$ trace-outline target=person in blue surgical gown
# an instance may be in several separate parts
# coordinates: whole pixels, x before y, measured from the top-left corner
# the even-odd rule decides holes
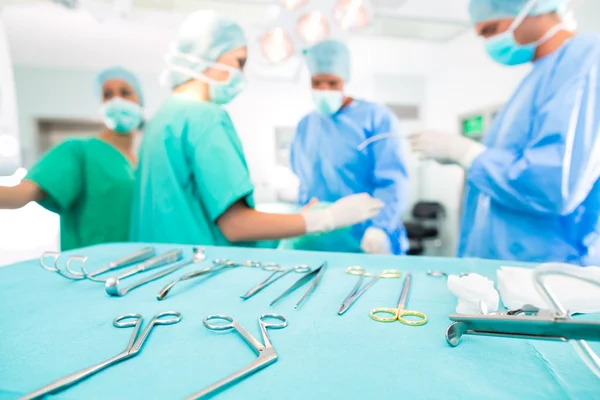
[[[312,95],[317,109],[301,120],[291,147],[291,168],[300,179],[299,204],[304,205],[315,199],[329,203],[351,194],[365,192],[382,201],[386,206],[377,217],[352,228],[351,237],[355,245],[346,243],[345,251],[362,251],[373,254],[405,254],[408,249],[406,234],[401,218],[406,206],[408,195],[408,178],[402,150],[402,142],[398,121],[390,110],[380,105],[346,96],[344,92],[345,83],[350,80],[350,53],[345,45],[336,41],[324,41],[305,51],[305,56],[312,79]],[[340,250],[338,242],[336,247],[328,250]]]
[[[484,38],[486,51],[495,61],[508,66],[532,63],[532,70],[524,79],[512,97],[497,116],[481,144],[459,136],[426,132],[411,136],[412,148],[430,158],[453,161],[466,169],[468,183],[458,256],[537,262],[564,262],[586,265],[599,263],[600,199],[600,85],[598,81],[600,62],[600,38],[595,35],[577,35],[567,26],[564,16],[565,0],[471,0],[470,11],[478,34]]]

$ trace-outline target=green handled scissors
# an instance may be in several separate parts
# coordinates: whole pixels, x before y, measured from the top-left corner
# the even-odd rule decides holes
[[[410,271],[406,276],[398,303],[397,308],[376,308],[370,311],[370,317],[377,322],[384,322],[386,323],[398,321],[404,325],[413,326],[421,326],[427,324],[427,317],[424,313],[416,311],[410,311],[405,309],[410,289],[412,274]],[[391,317],[381,317],[376,314],[388,314],[393,316]],[[409,320],[404,317],[414,317],[419,318],[416,320]]]

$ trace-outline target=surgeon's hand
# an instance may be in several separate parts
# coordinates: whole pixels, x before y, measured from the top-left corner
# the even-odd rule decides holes
[[[460,165],[465,169],[469,169],[474,159],[486,150],[486,147],[482,144],[461,136],[444,133],[432,132],[421,132],[408,136],[413,151],[420,153],[422,158],[427,159],[433,159],[443,164],[452,163]]]
[[[384,203],[366,193],[362,193],[345,197],[335,202],[329,207],[325,209],[313,210],[309,209],[301,212],[305,220],[306,228],[306,233],[326,232],[345,227],[354,225],[373,218],[378,215],[381,210],[384,206]]]
[[[380,255],[391,254],[390,246],[390,242],[386,232],[379,228],[373,227],[369,227],[366,231],[361,241],[360,247],[363,252],[370,254],[376,254]]]

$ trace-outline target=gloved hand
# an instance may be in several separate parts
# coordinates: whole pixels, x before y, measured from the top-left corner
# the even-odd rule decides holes
[[[458,135],[447,134],[434,132],[423,132],[409,135],[412,150],[421,154],[424,159],[434,159],[443,164],[450,162],[460,165],[465,169],[469,169],[474,159],[487,149],[483,144],[474,141]]]
[[[382,229],[374,227],[369,227],[366,231],[361,241],[360,247],[363,252],[370,254],[377,254],[382,255],[387,254],[391,254],[390,245],[389,239],[386,233]]]
[[[300,212],[305,219],[306,229],[306,233],[327,232],[337,229],[357,224],[373,218],[379,214],[380,210],[384,207],[384,203],[366,193],[362,193],[345,197],[337,201],[327,208],[316,210],[306,209]]]

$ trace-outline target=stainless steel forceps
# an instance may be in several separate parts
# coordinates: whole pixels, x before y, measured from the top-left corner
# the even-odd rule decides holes
[[[87,279],[104,282],[104,280],[96,278],[96,276],[107,272],[136,264],[150,259],[156,256],[156,250],[152,247],[147,247],[117,260],[110,262],[108,265],[90,273],[85,270],[85,265],[88,257],[75,255],[68,258],[65,265],[66,272],[58,266],[58,261],[60,257],[61,253],[52,251],[44,252],[40,258],[40,265],[46,270],[57,273],[66,278],[73,280],[80,280]],[[72,262],[80,262],[82,272],[74,271],[71,267]],[[48,258],[53,259],[53,265],[45,264]]]
[[[270,341],[267,329],[281,329],[287,327],[287,319],[283,315],[277,314],[264,314],[260,316],[258,320],[260,327],[264,344],[259,341],[232,318],[226,315],[217,314],[205,317],[203,321],[204,326],[211,330],[221,331],[234,329],[246,342],[254,351],[258,357],[257,359],[245,367],[212,385],[202,390],[187,397],[185,400],[193,400],[207,397],[214,394],[219,391],[256,372],[276,362],[278,357]],[[269,318],[279,320],[279,323],[270,323],[266,321]],[[210,322],[218,320],[225,321],[225,324],[215,324]]]
[[[292,268],[285,270],[278,266],[274,266],[272,270],[274,271],[269,277],[248,291],[245,295],[241,296],[242,299],[245,300],[250,298],[258,293],[270,285],[274,283],[285,276],[293,272],[300,273],[309,273],[312,271],[310,267],[306,265],[299,265]]]
[[[165,266],[168,264],[179,261],[183,258],[183,251],[179,249],[180,250],[172,250],[160,255],[147,260],[143,262],[115,277],[105,278],[98,278],[92,277],[92,281],[112,285],[108,281],[112,282],[121,280],[143,272]],[[89,279],[88,275],[85,276]]]
[[[162,288],[157,295],[157,300],[164,300],[175,285],[180,282],[210,274],[214,274],[222,272],[228,269],[240,267],[261,268],[264,270],[273,270],[280,267],[275,264],[263,264],[257,261],[246,261],[238,263],[225,259],[215,259],[212,266],[204,268],[204,269],[186,274],[169,283]]]
[[[338,315],[343,315],[359,298],[381,278],[390,279],[400,278],[402,274],[400,271],[392,269],[386,269],[378,275],[374,275],[366,271],[363,267],[357,266],[351,266],[346,269],[346,273],[359,276],[359,280],[348,296],[344,300],[338,311]],[[368,276],[372,276],[371,280],[363,287],[361,288],[364,278]]]
[[[283,293],[269,304],[272,306],[296,290],[305,285],[308,281],[312,280],[313,281],[307,290],[301,298],[295,305],[294,308],[297,309],[305,302],[308,297],[316,288],[320,282],[323,274],[328,264],[326,261],[320,267],[308,273],[297,281]]]
[[[124,314],[114,319],[113,326],[120,328],[134,327],[130,340],[124,351],[107,360],[85,369],[62,378],[39,389],[27,395],[23,396],[20,400],[24,400],[41,399],[50,394],[59,392],[99,372],[100,371],[136,355],[140,352],[144,343],[155,325],[170,325],[175,324],[181,321],[181,313],[173,311],[159,313],[155,315],[140,335],[138,335],[143,321],[142,314]]]
[[[174,266],[160,271],[122,289],[119,289],[119,281],[125,277],[130,276],[133,270],[115,277],[108,278],[105,284],[105,291],[111,296],[116,296],[120,297],[125,296],[128,292],[146,284],[168,275],[184,267],[195,263],[202,262],[205,258],[205,253],[203,248],[199,247],[193,247],[193,255],[191,259],[178,264]],[[142,269],[142,272],[153,268],[157,268],[163,265],[180,260],[183,254],[181,250],[177,250],[163,255],[166,258],[161,263],[150,268],[147,266]]]

